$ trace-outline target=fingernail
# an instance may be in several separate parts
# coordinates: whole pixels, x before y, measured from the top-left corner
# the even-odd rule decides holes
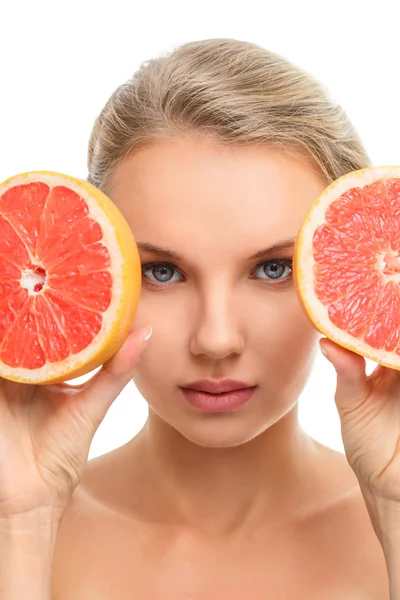
[[[151,326],[148,326],[149,331],[147,335],[146,336],[145,338],[144,336],[144,341],[145,341],[149,340],[152,334],[152,330],[153,331]]]
[[[148,340],[149,340],[152,334],[152,328],[149,326],[147,326],[148,330],[148,332],[144,338],[143,338],[141,347],[139,353],[139,358],[140,358],[146,349],[148,344]]]
[[[321,346],[320,345],[320,349],[323,355],[327,358],[328,356],[326,350]]]

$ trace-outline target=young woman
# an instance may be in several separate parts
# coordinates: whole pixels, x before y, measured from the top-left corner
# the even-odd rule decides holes
[[[225,39],[214,39],[184,45],[168,55],[145,63],[133,77],[113,93],[97,120],[89,144],[89,180],[108,194],[127,218],[139,248],[142,265],[142,294],[132,331],[121,350],[90,381],[72,390],[67,385],[30,387],[2,380],[0,402],[0,581],[2,600],[65,600],[152,600],[379,599],[400,597],[400,455],[398,450],[400,405],[398,371],[380,367],[367,378],[364,359],[324,339],[320,345],[337,371],[336,403],[339,411],[346,457],[316,442],[298,426],[297,401],[310,373],[320,337],[300,307],[292,277],[293,242],[309,207],[328,183],[347,172],[369,165],[368,157],[344,112],[309,75],[280,57],[253,44]],[[91,440],[115,398],[132,378],[149,405],[149,419],[138,435],[118,449],[87,462]],[[151,325],[152,339],[141,344]]]

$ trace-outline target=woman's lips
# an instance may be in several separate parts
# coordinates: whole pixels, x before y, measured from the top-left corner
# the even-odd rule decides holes
[[[257,386],[248,388],[244,388],[221,393],[210,393],[198,390],[185,388],[181,388],[185,399],[189,404],[202,411],[209,412],[227,412],[237,410],[249,402],[253,395]]]

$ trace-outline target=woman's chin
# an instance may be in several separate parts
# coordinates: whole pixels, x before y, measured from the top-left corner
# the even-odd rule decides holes
[[[250,427],[238,419],[236,423],[228,422],[215,417],[195,423],[188,424],[188,423],[170,424],[180,435],[193,444],[207,448],[230,448],[242,445],[252,440],[264,432],[269,426],[264,424]]]
[[[286,416],[285,420],[296,417],[292,410],[298,402],[285,403],[275,402],[266,407],[265,402],[259,402],[252,405],[248,404],[237,410],[228,412],[207,412],[198,410],[194,408],[171,406],[172,410],[168,410],[168,404],[161,405],[149,404],[149,425],[153,432],[164,430],[168,437],[178,434],[183,438],[192,443],[205,448],[232,448],[248,443],[263,434]]]

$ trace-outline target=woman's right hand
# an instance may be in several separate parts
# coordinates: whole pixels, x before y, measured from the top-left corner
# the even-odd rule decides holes
[[[88,381],[78,386],[64,384],[42,385],[20,384],[0,378],[0,518],[9,518],[31,513],[37,509],[48,509],[52,515],[58,515],[61,519],[65,509],[86,468],[90,447],[94,435],[114,400],[131,379],[137,362],[148,342],[143,340],[149,332],[149,327],[141,327],[131,331],[120,350]]]

